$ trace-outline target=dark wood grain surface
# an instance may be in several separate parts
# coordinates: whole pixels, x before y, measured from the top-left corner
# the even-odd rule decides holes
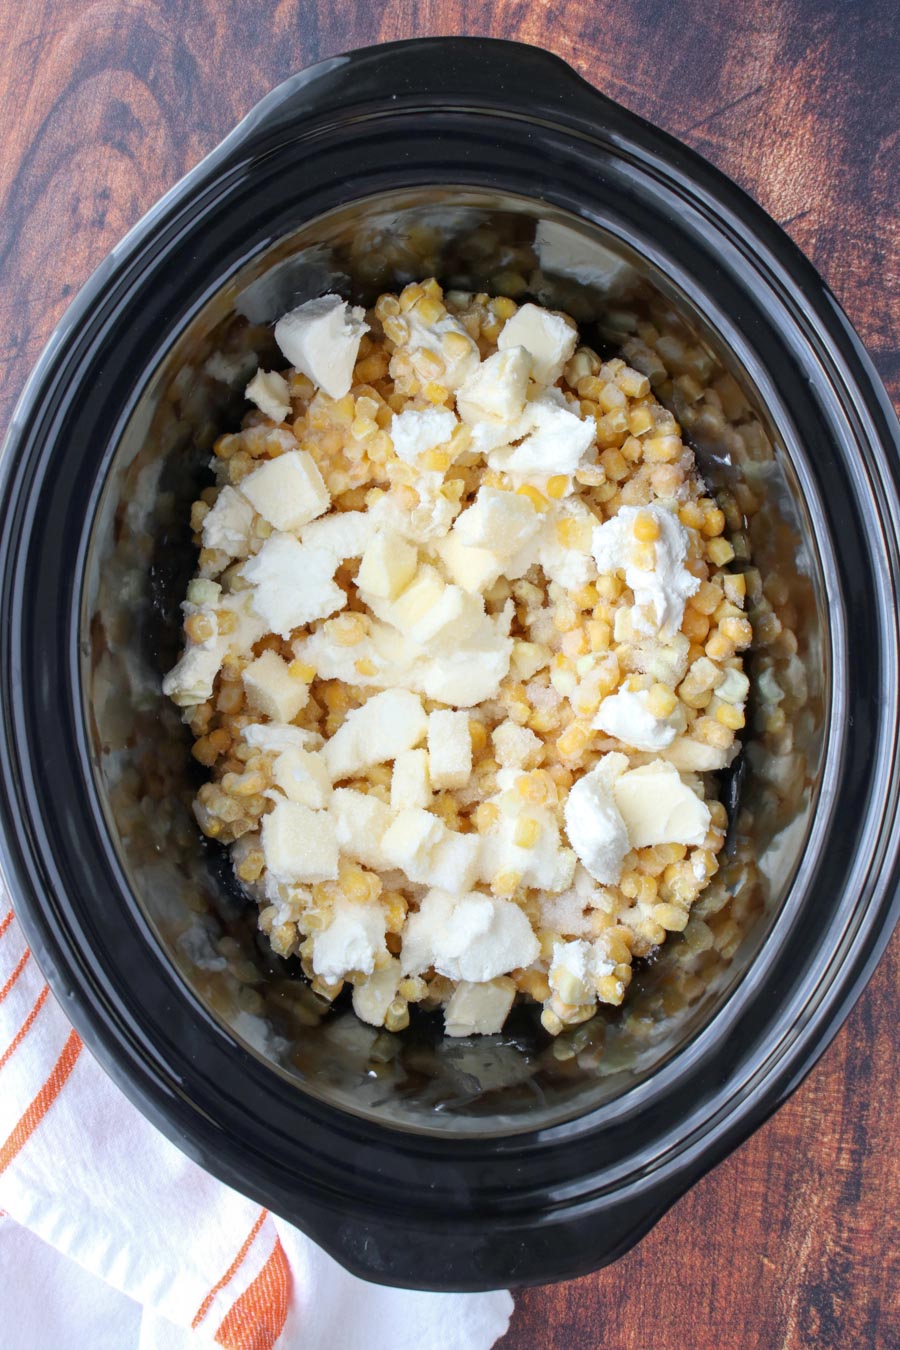
[[[896,401],[900,394],[898,295],[898,17],[894,0],[499,0],[490,5],[468,0],[268,0],[6,0],[0,6],[0,421],[4,425],[35,358],[74,292],[128,227],[269,89],[295,69],[350,46],[431,33],[472,33],[511,37],[552,48],[608,94],[686,140],[740,182],[792,234],[825,276],[861,333]],[[578,1282],[521,1293],[503,1350],[817,1350],[900,1346],[898,1022],[900,941],[897,937],[841,1033],[810,1078],[773,1120],[677,1205],[639,1247],[615,1266]]]

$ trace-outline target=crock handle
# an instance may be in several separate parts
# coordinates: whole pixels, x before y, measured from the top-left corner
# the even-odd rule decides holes
[[[596,128],[598,117],[607,122],[622,111],[560,58],[540,48],[513,41],[464,37],[412,39],[363,48],[324,60],[288,78],[254,106],[214,154],[242,159],[309,118],[340,112],[341,116],[360,115],[410,103],[436,110],[470,105],[549,117],[575,124],[586,122]]]

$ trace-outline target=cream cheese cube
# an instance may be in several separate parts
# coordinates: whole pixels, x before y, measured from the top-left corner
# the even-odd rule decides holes
[[[292,746],[279,753],[273,764],[272,776],[275,786],[281,789],[289,800],[317,810],[327,808],[332,794],[331,780],[323,756],[319,753]]]
[[[374,533],[374,526],[369,513],[360,511],[339,511],[311,522],[303,527],[300,539],[304,546],[328,553],[335,560],[335,569],[343,562],[362,556]]]
[[[384,912],[377,903],[354,903],[342,897],[335,902],[328,927],[314,935],[312,961],[314,972],[327,982],[335,983],[353,970],[369,975],[374,971],[377,958],[386,951]]]
[[[458,423],[452,411],[436,407],[422,410],[408,409],[393,416],[390,433],[395,453],[406,463],[415,464],[420,456],[428,450],[444,444],[450,440]]]
[[[376,764],[395,759],[397,754],[413,748],[425,738],[427,730],[427,718],[418,695],[403,689],[391,689],[376,694],[360,707],[349,712],[344,722],[326,743],[323,752],[333,781],[349,778]]]
[[[276,372],[266,372],[260,368],[245,388],[245,397],[254,404],[268,417],[278,424],[284,422],[291,413],[291,405],[289,387],[284,377]]]
[[[412,749],[400,753],[395,757],[391,782],[391,811],[396,813],[408,808],[424,808],[431,804],[432,790],[429,772],[429,753],[423,749]]]
[[[564,815],[566,832],[571,846],[590,875],[602,885],[616,885],[621,877],[623,858],[633,845],[615,793],[616,783],[628,768],[627,756],[619,754],[608,754],[603,756],[595,767],[574,783],[565,802]]]
[[[540,944],[524,912],[515,903],[476,892],[455,896],[435,888],[425,896],[418,911],[410,913],[404,926],[401,964],[405,974],[417,974],[433,965],[438,972],[451,979],[480,983],[494,979],[510,970],[531,965],[540,955]]]
[[[428,760],[432,787],[438,789],[462,787],[468,782],[472,771],[472,747],[467,714],[461,711],[437,710],[429,714],[427,734]]]
[[[278,531],[295,532],[329,508],[330,496],[314,460],[308,452],[297,449],[283,454],[265,463],[244,478],[241,483],[241,491],[257,512]]]
[[[360,590],[379,598],[395,600],[411,581],[416,571],[418,556],[415,546],[392,531],[385,529],[376,532],[364,551],[357,576],[357,585]]]
[[[274,334],[277,343],[288,361],[333,399],[340,399],[349,392],[362,335],[369,330],[361,307],[351,307],[337,295],[331,294],[306,302],[282,317],[275,325]]]
[[[477,880],[480,854],[480,841],[477,835],[445,830],[443,837],[431,850],[426,871],[423,877],[424,884],[440,888],[454,895],[458,895],[470,890]]]
[[[308,701],[310,688],[302,681],[294,678],[289,674],[288,663],[275,652],[268,650],[244,667],[242,679],[248,702],[252,710],[260,713],[276,722],[291,723]]]
[[[333,581],[334,559],[325,551],[303,547],[291,534],[276,533],[266,540],[259,552],[245,564],[242,570],[243,577],[253,585],[252,602],[254,611],[268,626],[269,630],[287,640],[294,629],[325,617],[344,607],[347,602],[347,594]]]
[[[497,1034],[501,1030],[514,1001],[517,992],[515,982],[503,975],[490,981],[478,983],[466,981],[459,982],[444,1010],[444,1027],[446,1035],[454,1037]]]
[[[531,358],[531,373],[538,384],[553,385],[560,377],[566,364],[573,354],[578,340],[577,331],[567,323],[561,315],[533,304],[524,304],[504,325],[498,339],[498,350],[503,351],[524,346]]]
[[[211,697],[214,683],[225,653],[225,642],[221,638],[209,645],[189,643],[179,661],[162,681],[162,692],[178,706],[187,707],[206,702]]]
[[[245,558],[249,552],[254,510],[248,500],[234,487],[226,485],[221,490],[212,508],[203,520],[201,533],[203,548],[225,551],[231,558]]]
[[[486,549],[503,559],[509,558],[539,534],[543,523],[541,517],[525,494],[481,486],[478,491],[474,503],[459,515],[451,532],[466,546]]]
[[[582,418],[552,397],[549,390],[527,405],[532,428],[518,445],[493,451],[488,456],[491,466],[513,475],[542,476],[570,475],[585,463],[596,438],[596,425],[591,418]]]
[[[444,369],[440,382],[451,391],[459,388],[478,366],[480,359],[478,346],[459,319],[448,313],[436,322],[431,324],[424,322],[414,309],[405,316],[410,330],[407,348],[411,355],[425,349],[439,355],[444,363]],[[454,334],[455,350],[448,350],[443,343],[450,334]]]
[[[709,808],[681,779],[679,772],[672,764],[657,759],[651,763],[624,773],[616,779],[613,789],[617,806],[626,827],[631,848],[638,848],[669,843],[698,846],[703,844],[710,827],[711,818]]]
[[[468,378],[457,392],[456,400],[457,408],[464,421],[472,425],[482,422],[510,423],[520,416],[524,408],[533,358],[522,346],[496,352],[486,359]]]
[[[275,881],[286,884],[311,883],[337,879],[339,850],[335,832],[328,814],[292,801],[282,800],[262,820],[262,844],[268,872]]]
[[[341,853],[350,858],[376,870],[388,870],[392,865],[382,849],[382,840],[392,821],[391,809],[377,797],[354,789],[338,788],[333,791],[329,804],[329,813]]]
[[[658,752],[671,744],[679,728],[683,729],[685,721],[683,710],[678,706],[674,714],[666,718],[656,718],[648,707],[649,695],[645,690],[634,691],[623,689],[615,694],[608,696],[601,701],[592,724],[593,728],[605,732],[625,745],[647,752]]]

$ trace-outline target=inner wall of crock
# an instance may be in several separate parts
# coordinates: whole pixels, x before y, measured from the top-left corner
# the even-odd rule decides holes
[[[153,377],[121,440],[94,528],[83,612],[90,636],[84,686],[95,746],[98,787],[125,870],[162,947],[192,991],[239,1039],[299,1085],[338,1106],[407,1128],[494,1131],[541,1127],[598,1107],[656,1069],[708,1023],[755,956],[786,893],[807,834],[823,754],[827,617],[815,546],[790,460],[749,379],[709,324],[658,270],[600,230],[540,202],[477,191],[422,188],[356,202],[306,225],[244,266],[195,318]],[[331,1010],[307,988],[297,966],[274,957],[256,927],[256,911],[237,886],[226,850],[202,838],[190,809],[203,772],[190,756],[191,735],[160,691],[161,677],[177,660],[181,637],[179,605],[196,562],[188,521],[190,504],[210,481],[211,443],[242,416],[242,389],[259,361],[277,360],[269,326],[282,312],[330,289],[367,305],[382,291],[434,274],[447,286],[508,294],[569,311],[580,324],[583,340],[646,371],[660,400],[673,408],[728,519],[739,567],[757,566],[766,580],[765,599],[751,610],[757,639],[751,659],[756,691],[742,753],[723,785],[731,826],[721,871],[696,905],[689,927],[637,973],[625,1003],[552,1040],[540,1029],[536,1007],[515,1009],[502,1035],[461,1041],[442,1038],[440,1015],[415,1014],[407,1032],[394,1035],[359,1023],[344,998]]]

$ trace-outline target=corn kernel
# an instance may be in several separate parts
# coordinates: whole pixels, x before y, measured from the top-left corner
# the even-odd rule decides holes
[[[411,283],[404,288],[399,297],[400,309],[402,313],[408,313],[426,294],[424,287],[421,283]]]
[[[657,521],[653,516],[640,511],[634,521],[633,531],[635,538],[642,543],[652,543],[659,539],[660,529]]]
[[[392,1002],[385,1015],[384,1028],[390,1032],[398,1032],[404,1030],[409,1024],[410,1016],[408,1006],[405,1000],[398,998]]]
[[[425,294],[415,305],[416,316],[424,323],[431,325],[438,323],[446,313],[445,307],[440,300]]]
[[[439,472],[443,472],[447,470],[452,462],[450,454],[444,449],[437,447],[433,447],[425,452],[422,458],[423,465],[427,470]]]
[[[214,638],[217,630],[216,626],[208,615],[201,613],[196,613],[191,615],[185,620],[184,629],[191,642],[202,643]]]
[[[724,661],[735,655],[735,645],[722,633],[716,632],[709,639],[704,648],[706,654],[712,661]]]
[[[354,663],[354,667],[357,674],[364,677],[370,677],[376,675],[376,665],[368,658],[359,658]]]
[[[563,498],[568,490],[570,479],[565,475],[554,475],[547,480],[546,491],[549,498],[556,500]]]
[[[689,916],[685,909],[670,903],[662,903],[654,906],[652,913],[654,921],[668,932],[681,932],[686,928]]]
[[[645,460],[649,463],[669,463],[678,457],[684,447],[679,435],[654,435],[646,438],[643,443]]]
[[[288,674],[293,678],[308,684],[314,680],[316,672],[315,667],[310,664],[299,659],[295,659],[288,664]]]
[[[541,823],[533,817],[522,816],[517,820],[513,836],[513,840],[516,845],[523,848],[530,849],[536,845],[541,833]]]
[[[496,825],[500,817],[500,810],[494,802],[481,802],[476,809],[474,816],[476,829],[479,834],[486,834]]]
[[[452,331],[444,335],[442,342],[442,348],[448,359],[457,360],[465,358],[472,350],[472,344],[463,334]]]
[[[704,535],[710,538],[721,535],[725,528],[726,522],[724,513],[718,507],[707,511],[701,528]]]
[[[745,725],[745,717],[743,713],[737,706],[722,702],[715,710],[716,719],[724,726],[734,731],[742,729]]]
[[[730,542],[720,536],[709,540],[706,549],[707,556],[715,566],[725,566],[734,560],[735,552]]]
[[[511,869],[498,872],[494,877],[491,883],[491,889],[494,894],[500,897],[507,897],[515,894],[521,883],[521,874]]]
[[[534,486],[526,483],[515,489],[519,494],[525,496],[532,504],[537,512],[541,512],[546,511],[548,504],[547,498]]]
[[[590,730],[577,722],[573,722],[556,741],[556,748],[560,756],[564,758],[578,757],[589,745],[591,738]]]
[[[670,716],[676,709],[678,700],[674,692],[662,683],[654,683],[648,692],[647,703],[648,709],[654,717],[662,719]]]
[[[618,1006],[622,1003],[625,993],[623,982],[614,975],[607,975],[600,978],[597,982],[597,996],[599,1001],[614,1006]]]
[[[739,649],[749,646],[753,638],[752,625],[747,618],[734,616],[725,618],[721,621],[719,627],[719,632]]]

